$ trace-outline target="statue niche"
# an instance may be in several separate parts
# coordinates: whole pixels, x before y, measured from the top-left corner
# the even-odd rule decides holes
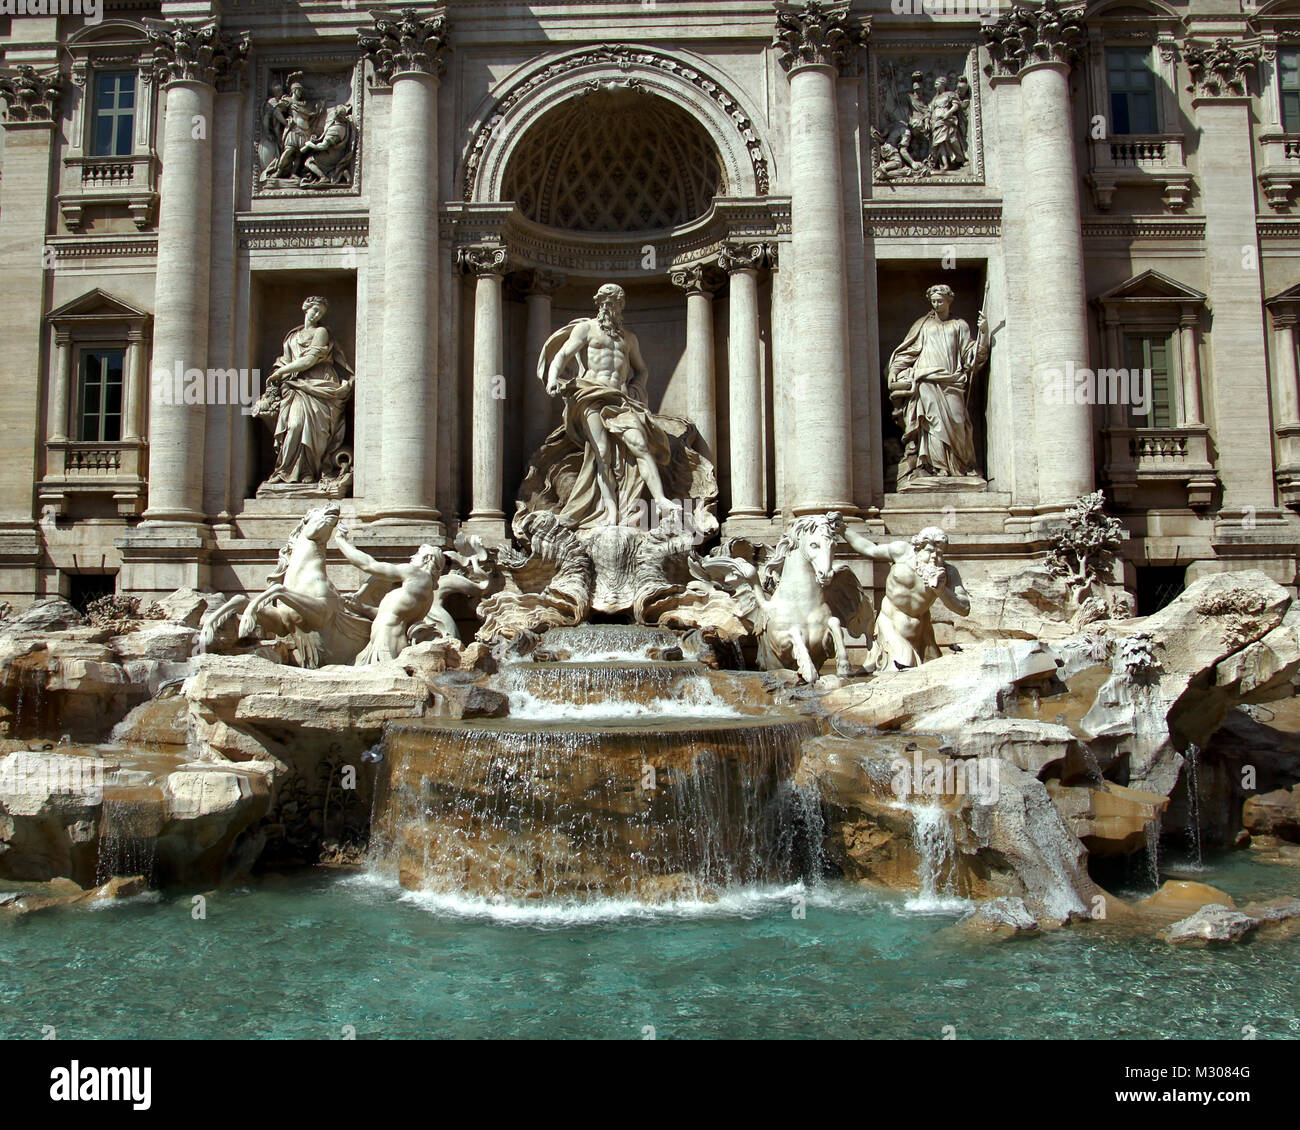
[[[271,421],[274,431],[275,468],[257,490],[257,497],[282,496],[346,497],[352,482],[352,451],[346,444],[347,423],[346,408],[354,390],[355,376],[338,342],[322,322],[329,307],[325,297],[312,296],[303,301],[304,321],[285,336],[281,352],[267,378],[264,392],[253,408],[253,416]]]
[[[887,366],[886,380],[894,418],[902,433],[902,448],[897,477],[898,489],[943,489],[985,486],[979,472],[972,412],[974,385],[988,359],[990,339],[985,313],[980,311],[974,336],[967,322],[949,315],[955,292],[945,284],[930,286],[926,292],[931,311],[914,321],[903,341],[894,349]]]

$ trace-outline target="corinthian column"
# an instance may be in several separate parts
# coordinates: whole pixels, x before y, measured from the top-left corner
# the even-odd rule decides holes
[[[243,63],[248,49],[247,37],[235,43],[222,37],[216,21],[146,21],[146,31],[154,50],[154,72],[166,99],[162,141],[152,365],[155,374],[209,367],[208,342],[215,83]],[[151,407],[148,426],[149,451],[148,504],[144,517],[146,526],[193,526],[203,523],[203,476],[206,421],[204,404],[181,404],[174,395],[158,397]]]
[[[502,310],[503,281],[509,265],[505,248],[463,248],[459,257],[461,270],[476,277],[473,357],[471,511],[469,519],[482,533],[503,534],[502,484],[504,407],[505,403]]]
[[[688,415],[698,430],[712,458],[716,458],[717,421],[715,375],[715,349],[713,325],[713,295],[722,283],[716,272],[705,264],[671,270],[670,277],[673,284],[687,293],[687,349],[686,356]]]
[[[383,396],[379,521],[417,525],[430,537],[441,533],[435,495],[438,388],[438,326],[437,98],[446,40],[446,19],[441,12],[425,18],[406,8],[397,19],[376,12],[374,27],[358,31],[358,44],[374,65],[378,83],[392,85],[386,140],[389,148],[384,247]]]
[[[764,245],[724,245],[719,256],[719,264],[729,275],[728,390],[731,505],[727,521],[739,519],[762,519],[766,517],[763,487],[762,432],[762,387],[757,274],[766,257]]]
[[[1092,408],[1085,397],[1075,396],[1067,375],[1089,365],[1087,321],[1075,132],[1070,104],[1069,73],[1085,38],[1080,8],[1061,9],[1051,0],[1037,8],[1015,7],[983,32],[997,78],[1019,83],[1023,141],[1020,165],[1028,279],[1025,288],[1031,300],[1026,314],[1032,341],[1031,366],[1036,398],[1035,428],[1038,444],[1038,503],[1055,509],[1094,489]]]
[[[851,377],[848,356],[848,322],[843,191],[837,117],[836,82],[852,50],[866,40],[865,30],[848,15],[848,2],[820,3],[811,1],[800,5],[778,3],[775,46],[790,83],[791,254],[793,259],[794,297],[792,323],[799,340],[792,367],[794,417],[791,504],[795,514],[829,510],[856,513],[853,484]]]

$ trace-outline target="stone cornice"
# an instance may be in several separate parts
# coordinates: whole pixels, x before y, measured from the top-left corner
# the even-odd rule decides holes
[[[357,41],[362,53],[372,61],[379,83],[389,85],[396,74],[413,73],[440,76],[446,68],[443,55],[448,45],[446,13],[441,9],[427,16],[421,15],[417,9],[408,7],[401,10],[396,20],[387,12],[371,11],[374,27],[357,29]]]
[[[1189,88],[1197,99],[1240,98],[1248,95],[1250,74],[1257,69],[1261,56],[1260,45],[1255,42],[1235,42],[1227,38],[1217,38],[1212,45],[1189,43],[1184,45],[1182,51],[1193,85]]]
[[[51,124],[57,120],[59,102],[63,89],[63,80],[57,70],[42,74],[30,65],[20,64],[13,75],[0,75],[0,96],[4,101],[7,113],[4,125],[35,124]]]
[[[1056,64],[1068,67],[1075,62],[1086,40],[1082,6],[1062,7],[1053,0],[1045,0],[1040,7],[1015,6],[992,24],[980,29],[992,64],[986,70],[991,77],[1014,77],[1035,64]]]
[[[781,66],[791,73],[808,66],[828,66],[841,71],[850,60],[855,50],[866,43],[870,30],[870,18],[861,21],[850,14],[848,0],[806,0],[801,4],[779,2],[775,4],[776,30],[773,42]]]

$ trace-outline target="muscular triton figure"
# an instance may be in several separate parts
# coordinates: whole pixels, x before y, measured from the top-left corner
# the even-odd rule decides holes
[[[578,433],[588,450],[571,503],[577,510],[590,509],[588,502],[597,502],[606,522],[617,522],[645,489],[661,513],[680,509],[680,504],[665,496],[660,467],[670,461],[670,441],[648,408],[646,388],[648,372],[636,335],[623,326],[624,290],[616,284],[605,284],[595,294],[596,316],[574,322],[563,345],[554,353],[545,372],[547,393],[564,398],[566,427]],[[593,487],[598,494],[589,500],[582,497],[583,489]],[[566,379],[566,371],[576,361],[577,374]],[[571,515],[584,525],[587,515],[576,513]]]
[[[876,636],[869,659],[877,671],[912,667],[939,656],[931,618],[931,607],[937,599],[956,614],[967,615],[970,611],[970,600],[955,566],[945,561],[948,539],[944,531],[936,526],[923,529],[908,542],[900,540],[877,545],[851,525],[844,528],[844,537],[850,547],[867,559],[892,562],[886,582],[885,596],[876,620]]]

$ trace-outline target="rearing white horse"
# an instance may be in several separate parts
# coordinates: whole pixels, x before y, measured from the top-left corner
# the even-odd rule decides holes
[[[785,532],[766,563],[760,567],[735,557],[712,557],[692,562],[692,570],[699,579],[723,583],[739,599],[742,615],[759,641],[759,661],[766,670],[793,669],[806,684],[816,682],[821,665],[834,654],[837,674],[847,676],[851,670],[846,647],[846,635],[869,635],[873,625],[874,613],[869,597],[847,565],[834,565],[834,550],[844,528],[839,512],[798,518]]]

